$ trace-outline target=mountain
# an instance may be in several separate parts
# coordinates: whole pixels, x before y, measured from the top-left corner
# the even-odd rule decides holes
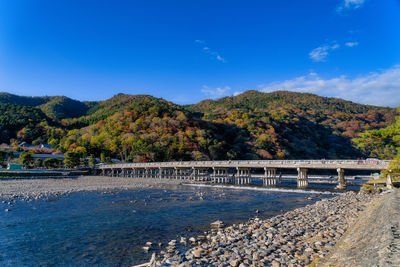
[[[198,119],[183,107],[161,99],[145,95],[130,96],[124,95],[118,95],[104,103],[100,103],[98,108],[85,118],[90,121],[94,118],[100,119],[95,123],[77,130],[70,131],[59,143],[62,150],[69,150],[98,155],[102,153],[111,156],[117,156],[123,160],[132,161],[200,160],[223,158],[228,151],[237,149],[238,153],[246,154],[247,146],[243,140],[226,138],[229,133],[233,134],[235,127],[215,124]]]
[[[0,103],[5,104],[18,104],[16,105],[35,107],[44,104],[48,101],[48,97],[34,97],[20,96],[8,93],[2,92],[0,92]]]
[[[60,120],[67,118],[77,118],[86,115],[89,109],[88,104],[75,100],[69,98],[64,96],[56,96],[54,97],[50,97],[48,101],[42,105],[38,106],[48,117]]]
[[[351,158],[369,156],[368,152],[359,149],[352,140],[365,130],[379,129],[390,125],[394,120],[396,109],[358,104],[340,99],[323,97],[312,94],[281,91],[266,93],[255,91],[247,91],[237,96],[227,97],[216,100],[205,100],[193,105],[180,106],[166,100],[147,95],[133,95],[119,94],[105,101],[91,102],[82,102],[64,97],[21,97],[9,94],[0,94],[0,103],[8,103],[10,109],[21,109],[21,113],[37,113],[38,119],[31,123],[16,124],[8,130],[7,116],[3,116],[0,126],[3,132],[8,131],[6,138],[32,142],[49,142],[62,151],[74,151],[98,156],[102,154],[130,161],[225,159],[322,158]]]
[[[79,117],[84,116],[92,105],[92,103],[88,102],[82,102],[75,100],[69,98],[64,96],[56,96],[34,97],[20,96],[8,93],[0,93],[0,103],[5,104],[17,104],[15,105],[34,107],[41,109],[49,118],[60,120],[66,118],[75,118]]]
[[[351,140],[366,130],[382,128],[393,122],[396,114],[394,109],[359,104],[335,98],[321,97],[313,94],[282,91],[276,91],[269,94],[251,90],[236,96],[223,98],[216,100],[206,100],[187,107],[191,112],[197,112],[201,119],[217,123],[227,123],[235,125],[249,133],[248,143],[253,147],[253,153],[262,158],[352,158],[370,155],[360,152]]]
[[[276,91],[271,93],[267,93],[251,90],[243,93],[237,96],[222,98],[218,100],[205,100],[193,105],[188,106],[189,110],[200,113],[203,118],[208,120],[225,119],[229,117],[233,111],[254,114],[261,116],[267,114],[271,115],[282,114],[295,114],[313,122],[332,128],[336,134],[343,135],[350,138],[354,138],[359,132],[370,129],[374,129],[383,127],[395,121],[396,110],[391,108],[379,107],[375,106],[358,104],[353,102],[335,98],[322,97],[314,94],[283,91]]]
[[[37,126],[41,123],[46,123],[49,119],[41,110],[33,107],[27,106],[23,106],[15,104],[8,104],[0,103],[0,143],[10,143],[11,138],[19,138],[30,143],[39,137],[42,133]]]

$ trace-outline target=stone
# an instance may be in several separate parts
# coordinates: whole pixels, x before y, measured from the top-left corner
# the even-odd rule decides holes
[[[193,256],[196,258],[200,258],[202,254],[203,250],[202,248],[196,248],[198,249],[194,249],[192,252]]]
[[[235,259],[235,260],[230,261],[230,265],[233,267],[235,267],[239,266],[240,263],[239,260]]]
[[[212,226],[210,227],[220,228],[224,226],[224,223],[222,221],[218,220],[210,224]]]

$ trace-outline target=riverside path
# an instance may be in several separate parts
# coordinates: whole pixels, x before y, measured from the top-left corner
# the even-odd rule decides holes
[[[297,179],[297,187],[304,188],[308,186],[308,169],[330,169],[337,170],[338,178],[337,188],[342,189],[346,188],[346,182],[344,174],[344,170],[363,170],[380,171],[388,168],[388,161],[373,159],[366,160],[266,160],[212,161],[192,161],[170,162],[129,163],[115,164],[104,164],[98,167],[100,175],[115,177],[124,177],[158,179],[177,179],[199,181],[207,181],[218,183],[249,184],[254,177],[251,176],[252,171],[264,171],[264,175],[261,178],[264,186],[273,186],[282,181],[277,175],[277,169],[297,169],[298,174]]]

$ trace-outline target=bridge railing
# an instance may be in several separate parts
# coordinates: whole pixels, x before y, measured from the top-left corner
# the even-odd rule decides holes
[[[372,160],[238,160],[232,161],[228,160],[224,161],[187,161],[165,162],[134,163],[125,163],[105,165],[100,166],[100,168],[160,168],[158,167],[167,168],[180,168],[204,167],[208,168],[217,167],[257,167],[261,168],[270,166],[272,167],[297,166],[295,165],[304,166],[318,166],[325,165],[323,166],[336,165],[345,165],[349,166],[360,165],[380,165],[387,166],[390,161],[382,160],[377,160]]]

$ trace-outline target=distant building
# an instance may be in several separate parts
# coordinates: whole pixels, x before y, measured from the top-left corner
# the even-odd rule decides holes
[[[0,145],[0,151],[9,151],[13,149],[13,147],[7,144],[3,143],[1,144]]]
[[[62,154],[32,154],[33,158],[38,158],[43,160],[49,158],[55,158],[59,159],[64,160],[64,155]],[[15,158],[16,157],[20,157],[18,156],[22,153],[20,152],[13,152]]]
[[[10,170],[22,170],[23,165],[21,164],[14,164],[10,163],[7,165],[7,169]]]

